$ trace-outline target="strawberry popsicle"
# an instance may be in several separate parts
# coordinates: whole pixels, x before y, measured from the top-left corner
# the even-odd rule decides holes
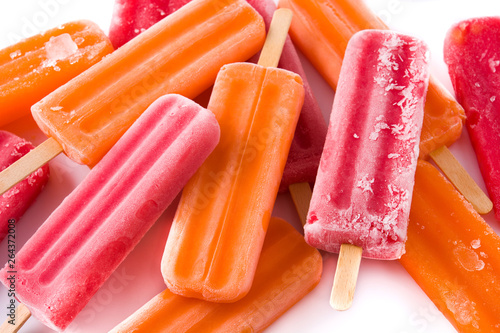
[[[317,248],[339,254],[330,303],[335,310],[346,310],[351,306],[361,257],[390,260],[399,258],[403,253],[415,171],[418,155],[424,101],[428,83],[428,48],[423,42],[415,38],[386,30],[365,30],[357,33],[350,39],[343,62],[338,87],[334,101],[327,137],[304,229],[306,242]]]
[[[111,331],[112,333],[125,332],[145,333],[156,332],[261,332],[314,288],[320,280],[322,269],[322,258],[318,251],[305,243],[303,237],[287,222],[278,218],[271,218],[252,287],[247,296],[235,303],[227,304],[215,303],[176,295],[167,289],[158,295]]]
[[[500,30],[500,17],[481,17],[459,22],[450,29],[445,40],[444,55],[457,99],[464,107],[467,117],[466,126],[478,160],[480,168],[490,196],[493,202],[497,219],[500,220],[500,94]]]
[[[49,174],[49,169],[48,165],[44,165],[27,178],[5,193],[0,196],[0,242],[8,232],[8,227],[9,221],[17,222],[24,213],[30,206],[44,187],[48,180]],[[4,169],[29,151],[34,148],[32,144],[25,140],[15,135],[5,131],[0,131],[0,170]]]
[[[332,87],[336,89],[343,57],[347,43],[353,34],[363,29],[389,29],[361,0],[280,0],[279,7],[291,9],[296,17],[292,24],[290,31],[292,39],[299,49],[303,52]],[[448,91],[436,80],[431,76],[425,103],[423,126],[420,141],[420,158],[426,158],[431,157],[434,161],[466,198],[472,203],[476,210],[482,214],[490,213],[493,204],[486,195],[450,152],[446,147],[456,141],[460,135],[465,117],[464,110]]]
[[[180,95],[166,95],[153,103],[108,153],[91,171],[78,187],[58,207],[17,254],[14,273],[8,264],[0,273],[0,280],[7,286],[15,285],[16,298],[28,308],[34,316],[53,329],[62,330],[71,322],[167,207],[219,141],[219,127],[212,113]]]
[[[184,189],[167,241],[162,261],[162,273],[169,290],[179,295],[217,302],[235,302],[247,294],[251,286],[278,190],[290,146],[304,97],[304,91],[300,76],[289,71],[265,66],[273,58],[269,65],[277,65],[282,45],[272,44],[276,37],[285,43],[287,28],[279,19],[290,20],[288,9],[275,12],[276,29],[271,28],[258,65],[243,63],[230,64],[223,67],[217,78],[208,108],[214,113],[221,126],[221,142]]]
[[[196,0],[156,24],[138,37],[46,97],[32,107],[32,113],[39,126],[51,138],[33,151],[42,156],[44,161],[49,160],[63,150],[73,161],[91,166],[95,165],[143,111],[157,98],[166,93],[176,93],[193,98],[212,85],[220,68],[225,64],[248,59],[261,49],[265,38],[265,29],[262,19],[254,9],[243,0]],[[29,155],[0,174],[0,190],[4,190],[17,181],[19,173],[16,168],[33,169]]]
[[[397,259],[403,253],[418,151],[418,145],[423,112],[423,105],[428,82],[428,49],[424,43],[412,37],[388,31],[376,30],[366,30],[353,35],[347,48],[332,111],[327,139],[320,165],[305,229],[306,241],[311,245],[330,252],[338,252],[342,244],[349,243],[363,248],[363,256],[378,259]]]
[[[408,238],[406,244],[406,252],[399,261],[439,309],[459,332],[500,332],[500,238],[488,224],[474,211],[472,207],[432,165],[424,161],[419,161],[417,169],[408,229]]]
[[[113,51],[110,41],[103,31],[95,23],[88,21],[78,21],[65,24],[19,42],[0,51],[0,127],[29,114],[31,106],[48,94],[71,79],[101,60],[105,56]]]
[[[302,65],[290,38],[287,38],[278,67],[299,74],[303,80],[305,92],[304,103],[292,143],[280,187],[280,192],[287,191],[290,184],[303,182],[314,183],[327,131],[327,127],[318,104],[307,81]],[[110,38],[114,46],[118,47],[147,29],[162,18],[172,13],[191,1],[187,0],[151,0],[147,1],[141,0],[116,0],[110,32]],[[268,30],[273,14],[277,7],[273,0],[248,0],[249,4],[256,9],[263,18]],[[257,54],[249,61],[257,64],[258,58]]]

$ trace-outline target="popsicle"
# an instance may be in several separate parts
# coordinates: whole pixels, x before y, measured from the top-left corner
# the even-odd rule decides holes
[[[9,262],[0,272],[0,281],[8,287],[14,282],[16,298],[37,318],[52,329],[62,330],[71,322],[167,207],[219,141],[219,127],[212,113],[180,95],[166,95],[153,103],[79,185],[49,217],[17,254],[15,263]]]
[[[500,72],[497,73],[497,68],[500,64],[500,17],[484,17],[465,20],[454,25],[449,31],[445,40],[444,55],[457,99],[463,106],[467,115],[467,129],[477,157],[481,171],[494,206],[496,219],[500,220],[500,105]]]
[[[12,189],[0,196],[0,241],[4,239],[9,230],[9,224],[16,223],[30,206],[42,190],[49,178],[49,169],[48,165],[44,165]],[[13,134],[6,131],[0,131],[0,170],[4,169],[29,151],[34,148],[31,143]]]
[[[278,218],[271,218],[256,272],[252,288],[247,296],[235,303],[227,304],[209,302],[175,295],[167,289],[154,298],[112,330],[111,333],[127,332],[261,332],[313,289],[319,282],[322,270],[322,259],[319,252],[306,244],[302,236],[287,222]]]
[[[358,31],[366,29],[389,29],[361,0],[279,0],[279,7],[291,9],[297,19],[293,21],[290,30],[290,35],[294,43],[307,57],[330,85],[336,89],[342,62],[347,44],[352,35]],[[436,79],[431,76],[425,105],[424,118],[420,143],[420,158],[426,158],[431,157],[454,184],[474,206],[480,213],[485,214],[492,210],[491,201],[449,151],[446,147],[452,144],[460,136],[465,118],[464,111],[449,92]]]
[[[304,97],[304,91],[300,75],[276,68],[281,50],[286,37],[291,17],[288,10],[276,11],[258,66],[247,63],[237,63],[224,66],[218,75],[208,108],[214,113],[221,126],[221,141],[212,154],[185,187],[168,237],[162,261],[162,274],[169,290],[176,294],[216,302],[235,302],[247,294],[251,286],[290,146]]]
[[[107,36],[95,23],[88,21],[75,21],[60,26],[24,40],[16,44],[0,50],[0,112],[0,126],[3,126],[28,114],[32,105],[57,88],[98,62],[106,55],[112,52],[113,48]]]
[[[160,22],[88,70],[55,91],[33,106],[32,113],[39,126],[50,138],[31,153],[0,174],[0,194],[5,191],[36,165],[35,159],[45,162],[64,150],[68,157],[79,163],[94,166],[133,122],[155,99],[166,93],[177,93],[190,98],[194,97],[212,85],[220,68],[227,63],[246,60],[260,50],[265,39],[265,29],[262,19],[254,9],[243,0],[195,0]]]
[[[399,258],[403,253],[419,146],[425,96],[428,84],[429,50],[423,42],[413,37],[385,30],[365,30],[355,34],[350,40],[346,50],[331,115],[328,133],[304,229],[306,241],[312,246],[329,252],[340,253],[339,262],[343,260],[344,252],[355,247],[362,249],[362,256],[375,259],[391,260]],[[332,307],[345,310],[346,305],[333,294]],[[352,254],[360,259],[361,249]],[[337,274],[342,273],[340,264],[337,269]],[[334,280],[334,293],[337,286]]]
[[[406,245],[406,253],[401,257],[400,262],[439,309],[459,332],[498,332],[500,328],[500,259],[500,238],[488,224],[474,211],[472,207],[430,163],[419,160],[417,170]]]
[[[327,131],[327,127],[318,104],[307,81],[301,62],[291,40],[287,37],[278,66],[279,67],[299,74],[303,80],[305,92],[304,103],[292,143],[280,187],[280,192],[286,192],[291,184],[306,182],[312,184],[315,179]],[[115,47],[119,47],[151,26],[156,22],[187,4],[191,0],[166,0],[162,1],[154,0],[147,1],[141,0],[116,0],[114,8],[112,23],[110,29],[110,38]],[[268,30],[276,6],[273,0],[248,0],[249,4],[256,9],[263,18]],[[258,54],[248,61],[258,63]]]

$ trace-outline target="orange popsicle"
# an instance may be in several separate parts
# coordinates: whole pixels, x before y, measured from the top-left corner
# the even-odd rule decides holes
[[[417,169],[406,246],[406,254],[401,257],[400,262],[440,310],[459,332],[500,332],[500,238],[471,207],[471,206],[432,165],[420,160]]]
[[[88,21],[75,21],[60,26],[24,40],[0,51],[0,127],[29,114],[32,105],[57,88],[98,62],[106,55],[112,52],[113,48],[107,36],[95,23]]]
[[[280,0],[279,7],[291,9],[296,17],[293,21],[290,30],[290,34],[296,46],[303,52],[332,87],[336,89],[343,57],[348,41],[356,32],[366,29],[388,29],[381,19],[376,16],[361,0]],[[489,199],[453,156],[446,147],[455,142],[459,138],[465,118],[464,110],[448,91],[431,75],[426,100],[422,130],[420,141],[420,150],[419,157],[425,159],[430,156],[459,190],[474,206],[477,211],[484,214],[492,210],[492,204]]]
[[[79,163],[94,166],[148,106],[159,97],[167,93],[176,93],[189,98],[194,98],[213,84],[219,70],[224,64],[246,60],[259,51],[265,41],[265,27],[261,17],[245,0],[196,0],[161,21],[88,70],[55,91],[32,107],[32,114],[41,129],[50,137],[47,141],[0,174],[0,194],[34,167],[27,162],[37,154],[44,163],[64,150],[67,156]],[[19,172],[21,165],[24,172]]]
[[[318,251],[306,244],[303,237],[290,225],[285,221],[278,218],[272,218],[267,233],[251,290],[246,297],[235,303],[227,304],[214,303],[196,299],[182,297],[174,294],[167,289],[155,297],[110,332],[116,333],[121,332],[234,332],[261,332],[314,288],[320,280],[322,269],[322,259]]]
[[[215,80],[218,71],[224,64],[246,60],[258,51],[264,42],[264,26],[261,18],[255,10],[243,0],[197,0],[187,5],[182,9],[158,23],[91,69],[62,87],[32,107],[32,113],[41,129],[60,143],[69,157],[82,164],[95,165],[124,132],[152,102],[165,93],[177,93],[189,98],[194,98],[210,86]]]
[[[162,262],[162,273],[168,288],[176,294],[217,302],[234,302],[243,297],[250,289],[271,214],[304,98],[304,90],[300,76],[289,71],[246,63],[225,65],[218,75],[208,107],[215,115],[221,127],[221,138],[219,144],[184,189],[168,238]],[[266,58],[267,51],[265,46],[259,64]],[[268,37],[276,34],[272,25]],[[289,13],[287,9],[280,13]],[[283,44],[286,37],[285,29]]]

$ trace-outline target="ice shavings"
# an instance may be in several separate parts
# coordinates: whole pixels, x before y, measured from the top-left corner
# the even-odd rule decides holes
[[[1,196],[6,199],[6,198],[10,198],[16,195],[20,192],[18,188],[19,187],[14,187],[12,188]]]
[[[471,241],[471,247],[474,249],[478,249],[481,245],[480,239],[476,239],[476,240]]]
[[[494,58],[490,58],[488,60],[488,64],[490,69],[493,73],[497,73],[496,72],[497,67],[500,65],[500,60],[495,60]]]
[[[16,157],[22,157],[24,154],[21,152],[23,149],[28,143],[26,141],[22,141],[17,143],[14,145],[14,150],[11,151],[11,156]]]
[[[69,34],[66,33],[58,36],[51,37],[49,41],[45,44],[45,48],[48,60],[55,61],[65,59],[77,52],[78,48],[77,44],[74,42]]]
[[[453,314],[458,323],[462,325],[471,325],[477,328],[477,312],[475,308],[476,304],[468,299],[466,292],[462,290],[454,290],[451,288],[443,293],[443,294],[447,307]]]
[[[395,241],[400,237],[404,238],[404,235],[398,235],[396,226],[398,222],[398,218],[401,213],[408,210],[411,203],[409,198],[411,194],[406,190],[397,187],[397,186],[390,184],[388,187],[390,195],[385,205],[388,209],[388,213],[384,215],[384,216],[380,222],[381,226],[381,230],[389,237],[390,237]]]
[[[485,263],[481,260],[476,252],[472,249],[467,247],[463,244],[459,242],[453,251],[454,256],[464,269],[468,271],[477,271],[481,270],[485,267]]]
[[[410,201],[409,199],[410,195],[410,194],[407,190],[398,188],[397,186],[390,184],[388,186],[390,197],[387,204],[385,204],[388,208],[394,211],[397,211],[401,209],[403,205],[408,205]]]
[[[375,83],[376,83],[387,92],[393,89],[401,90],[405,88],[400,86],[392,79],[390,73],[399,69],[399,65],[396,58],[394,52],[391,51],[396,47],[401,47],[405,42],[399,38],[396,34],[391,34],[389,38],[384,41],[378,52],[377,73],[374,78]]]
[[[11,53],[10,52],[10,57],[12,60],[20,56],[21,56],[22,52],[21,54],[21,50],[17,50],[15,51]]]
[[[419,135],[419,129],[412,120],[420,101],[419,94],[416,90],[424,84],[428,74],[422,68],[422,62],[427,63],[429,58],[429,54],[427,50],[422,54],[417,54],[422,45],[417,41],[406,42],[394,33],[384,41],[382,46],[379,50],[377,69],[377,74],[374,79],[379,86],[384,89],[386,95],[389,91],[397,91],[402,97],[395,105],[400,106],[402,113],[400,123],[391,125],[392,134],[399,140],[403,141],[416,139]],[[394,78],[394,72],[401,68],[405,68],[404,77],[410,77],[409,81],[407,85],[399,84]],[[408,45],[410,50],[417,55],[404,60],[399,54],[396,49]],[[378,138],[378,132],[382,129],[378,123],[374,132],[370,135],[370,139],[375,140]],[[399,66],[398,59],[402,64],[405,61],[410,61],[409,66]]]
[[[385,119],[383,115],[381,115],[376,118],[377,123],[374,125],[374,129],[373,132],[370,133],[369,138],[371,140],[377,140],[380,132],[384,129],[388,129],[390,128],[388,124],[385,121]]]
[[[57,71],[61,69],[57,66],[57,62],[63,60],[71,58],[78,53],[78,47],[69,34],[65,33],[58,36],[52,37],[45,43],[45,47],[46,55],[47,59],[43,63],[43,67],[53,67]]]
[[[358,181],[356,184],[357,187],[361,188],[363,193],[368,191],[372,193],[373,193],[372,184],[374,183],[374,179],[367,179],[369,178],[365,175],[362,179],[358,180]]]
[[[85,40],[83,37],[76,37],[74,41],[78,46],[82,44]]]
[[[44,170],[41,168],[39,168],[28,177],[27,179],[30,186],[33,186],[38,182],[36,181],[44,176]]]

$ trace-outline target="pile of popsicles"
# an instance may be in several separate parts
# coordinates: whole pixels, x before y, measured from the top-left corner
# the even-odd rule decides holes
[[[318,285],[322,271],[321,250],[340,253],[332,295],[332,306],[345,310],[350,304],[361,257],[399,261],[459,332],[500,331],[500,238],[443,175],[424,159],[458,139],[465,117],[463,109],[434,77],[429,79],[429,48],[419,39],[391,31],[359,0],[281,0],[277,11],[273,0],[186,0],[160,1],[116,0],[109,37],[89,21],[71,22],[0,51],[1,127],[30,112],[37,124],[49,138],[36,148],[10,133],[0,130],[0,217],[0,235],[9,234],[10,220],[18,221],[48,180],[48,161],[61,152],[73,160],[93,168],[88,175],[55,210],[0,273],[0,282],[15,290],[20,309],[58,332],[66,329],[182,190],[159,268],[167,288],[112,330],[115,332],[207,332],[262,331]],[[500,111],[496,99],[500,85],[500,18],[486,18],[461,22],[451,29],[445,44],[445,57],[457,96],[468,117],[466,122],[496,213],[500,217],[499,173]],[[306,78],[292,40],[336,91],[328,129]],[[305,238],[286,222],[271,216],[278,192],[289,189],[304,225]],[[212,88],[206,109],[191,100]],[[335,299],[344,292],[346,300]]]

